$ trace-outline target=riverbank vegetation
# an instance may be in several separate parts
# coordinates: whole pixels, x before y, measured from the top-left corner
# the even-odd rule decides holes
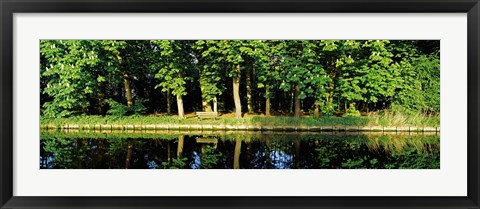
[[[437,40],[238,40],[41,40],[40,44],[40,85],[41,123],[114,124],[195,124],[201,121],[188,115],[193,112],[204,111],[220,112],[222,116],[218,120],[208,119],[208,123],[230,124],[331,125],[426,125],[438,127],[440,114],[440,46]]]
[[[150,124],[173,125],[178,125],[182,124],[191,125],[201,124],[212,125],[241,125],[264,126],[393,126],[406,127],[410,126],[419,127],[440,127],[440,117],[427,117],[419,114],[407,116],[393,113],[385,113],[381,114],[373,113],[366,116],[362,116],[356,117],[352,116],[338,117],[334,116],[316,117],[305,117],[299,118],[284,116],[272,116],[268,117],[256,116],[245,116],[240,118],[221,116],[216,119],[199,119],[194,117],[193,114],[188,114],[186,118],[180,118],[176,116],[128,116],[124,117],[108,116],[77,116],[65,118],[41,118],[41,126],[60,127],[67,124],[84,125],[102,124],[119,125],[146,125]]]

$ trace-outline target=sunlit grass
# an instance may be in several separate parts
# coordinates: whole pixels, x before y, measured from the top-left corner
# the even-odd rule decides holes
[[[440,116],[429,116],[423,115],[419,113],[409,115],[397,112],[387,111],[383,111],[382,113],[376,112],[369,113],[366,117],[368,118],[368,125],[394,126],[425,126],[438,127],[440,124]]]
[[[176,116],[132,116],[124,117],[102,116],[79,116],[67,118],[41,118],[40,122],[42,126],[61,126],[66,124],[87,125],[101,124],[124,125],[145,125],[149,124],[180,125],[184,124],[193,125],[242,125],[265,126],[414,126],[421,127],[425,126],[432,127],[439,127],[440,123],[440,116],[427,116],[419,114],[411,115],[385,111],[381,113],[370,113],[366,116],[354,117],[304,117],[298,118],[283,116],[274,116],[270,117],[258,116],[246,116],[242,118],[222,117],[215,119],[211,118],[205,119],[190,117],[183,119]]]

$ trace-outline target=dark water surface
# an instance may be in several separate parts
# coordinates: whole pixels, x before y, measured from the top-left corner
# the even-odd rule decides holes
[[[198,133],[89,133],[41,132],[40,169],[171,169],[175,168],[188,169],[386,169],[440,169],[440,142],[438,134],[408,133],[399,134],[395,133],[349,133],[345,132],[323,133],[300,133],[296,132],[280,133],[238,132],[208,134]]]

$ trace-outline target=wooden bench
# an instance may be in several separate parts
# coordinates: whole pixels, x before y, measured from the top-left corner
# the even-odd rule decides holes
[[[218,113],[216,112],[196,112],[195,115],[196,113],[196,117],[201,118],[216,118],[218,117]]]

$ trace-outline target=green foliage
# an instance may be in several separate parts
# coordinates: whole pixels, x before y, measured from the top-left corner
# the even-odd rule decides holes
[[[315,148],[318,167],[323,168],[361,169],[370,169],[374,168],[379,169],[436,169],[440,168],[439,138],[434,136],[427,140],[422,140],[417,137],[373,136],[359,137],[359,140],[347,140],[327,139],[321,142],[320,146]]]
[[[439,150],[431,150],[430,152],[426,153],[419,152],[416,148],[412,147],[408,147],[400,152],[398,151],[393,151],[391,154],[391,162],[385,164],[385,168],[394,169],[416,169],[420,168],[427,169],[436,169],[440,168],[440,155]]]
[[[125,116],[129,115],[130,109],[128,106],[122,104],[111,99],[110,99],[106,101],[110,106],[111,108],[106,112],[110,115],[118,117]]]
[[[95,84],[95,79],[92,72],[98,63],[98,55],[92,50],[96,42],[82,41],[40,41],[40,47],[42,63],[40,71],[40,78],[45,82],[41,93],[48,95],[51,99],[43,103],[42,115],[46,117],[67,117],[72,115],[81,114],[90,104],[86,97],[92,94]]]
[[[155,78],[159,79],[160,83],[154,87],[156,88],[160,87],[164,92],[171,90],[173,95],[178,95],[182,96],[187,95],[186,86],[187,81],[191,80],[191,78],[188,74],[188,70],[189,70],[192,63],[192,58],[188,50],[190,46],[187,41],[159,40],[152,40],[152,43],[156,45],[157,53],[157,62],[153,62],[152,68],[157,69],[159,71],[155,74]]]
[[[210,169],[215,167],[220,161],[223,154],[218,152],[214,147],[210,145],[207,145],[203,147],[201,163],[200,168],[205,169]]]
[[[225,63],[220,51],[217,49],[217,45],[215,41],[209,41],[200,40],[195,42],[192,46],[193,52],[195,57],[198,61],[199,73],[200,75],[199,82],[202,94],[202,99],[205,101],[211,101],[217,96],[221,94],[225,88],[221,85],[222,79],[224,72],[225,67]]]
[[[321,108],[321,111],[324,116],[333,116],[335,113],[336,112],[335,107],[336,107],[333,102],[329,101],[320,101],[318,102]]]
[[[361,116],[360,111],[358,111],[355,107],[354,103],[350,104],[350,106],[346,111],[344,115],[345,116],[357,117]]]
[[[120,140],[117,138],[111,138],[107,140],[102,139],[82,138],[70,138],[70,136],[65,134],[47,134],[41,136],[42,152],[51,153],[51,164],[55,166],[51,168],[66,169],[95,168],[104,168],[105,164],[116,168],[120,167],[124,167],[124,164],[119,164],[117,160],[123,158],[125,149],[127,146],[127,140]],[[133,146],[141,146],[141,141],[135,141]],[[102,155],[109,156],[105,159],[91,156],[104,156]],[[108,148],[104,147],[109,144]],[[112,161],[107,163],[106,161]]]
[[[120,52],[125,49],[127,42],[123,41],[101,40],[42,40],[40,43],[41,67],[40,71],[41,85],[41,95],[43,94],[45,99],[41,101],[42,107],[42,115],[46,117],[68,117],[76,115],[89,114],[93,105],[100,105],[104,99],[107,90],[106,86],[110,86],[119,85],[121,79],[126,71],[122,69],[123,60],[119,58]]]
[[[324,86],[328,85],[331,81],[326,74],[320,61],[322,54],[318,50],[318,46],[316,42],[308,41],[289,41],[287,44],[283,60],[282,61],[282,67],[284,70],[282,78],[282,82],[279,87],[285,91],[290,91],[294,86],[298,85],[300,89],[300,99],[302,100],[308,97],[322,99],[326,96],[326,92]]]
[[[438,114],[440,111],[440,63],[438,57],[435,55],[429,56],[423,55],[419,57],[407,58],[404,59],[410,59],[409,61],[403,60],[401,64],[403,70],[401,75],[404,79],[403,84],[396,95],[393,104],[404,108],[411,111],[416,111],[429,114]]]
[[[186,168],[187,164],[186,161],[189,159],[184,157],[185,158],[180,158],[172,159],[172,161],[171,163],[167,162],[162,162],[162,164],[163,168],[168,169],[182,169]]]
[[[110,105],[110,109],[106,112],[110,115],[116,117],[120,117],[134,115],[142,115],[146,113],[146,109],[143,103],[149,100],[139,99],[136,100],[134,105],[130,107],[127,106],[115,101],[111,99],[106,100],[106,102]]]
[[[298,87],[302,110],[309,113],[313,109],[321,111],[323,116],[344,115],[358,116],[359,112],[379,112],[387,110],[408,115],[422,114],[436,116],[440,115],[440,41],[416,40],[215,40],[41,40],[40,45],[40,91],[42,117],[69,117],[81,115],[103,115],[108,114],[122,116],[155,112],[165,109],[167,97],[158,91],[167,92],[184,99],[189,111],[199,110],[201,103],[218,99],[218,103],[226,110],[233,110],[234,103],[232,93],[232,78],[239,78],[240,86],[239,94],[241,102],[252,101],[256,112],[262,111],[267,99],[271,99],[272,111],[290,114],[294,102],[294,89]],[[128,108],[112,101],[131,101],[125,92],[129,92],[138,105],[141,97],[146,99],[144,104]],[[248,75],[252,92],[246,95],[247,90],[246,81]],[[355,111],[346,105],[352,103],[357,104]],[[107,105],[111,105],[111,109],[107,110]]]

